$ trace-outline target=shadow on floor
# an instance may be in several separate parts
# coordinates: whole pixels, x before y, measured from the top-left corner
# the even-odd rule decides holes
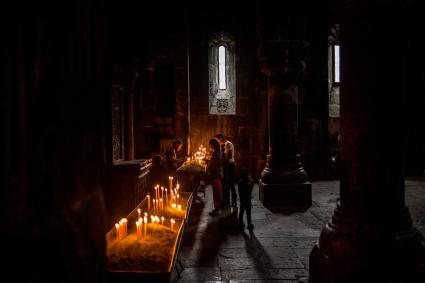
[[[247,243],[246,248],[247,253],[251,256],[255,263],[255,268],[256,272],[262,276],[260,277],[270,278],[271,276],[269,271],[267,267],[272,261],[267,252],[262,245],[257,239],[253,230],[249,230],[249,234],[245,233],[245,231],[242,232],[243,237]]]
[[[223,210],[220,215],[213,218],[209,219],[207,228],[203,234],[201,240],[201,248],[198,260],[200,264],[210,260],[216,256],[219,249],[222,243],[226,242],[228,235],[236,235],[240,233],[236,225],[235,218],[237,214],[237,209],[229,213],[229,211]]]

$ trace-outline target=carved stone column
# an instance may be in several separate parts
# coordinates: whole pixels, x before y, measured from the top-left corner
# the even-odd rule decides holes
[[[341,60],[342,64],[341,105],[341,159],[342,169],[340,195],[340,200],[329,223],[322,230],[319,241],[310,253],[310,273],[312,282],[425,282],[425,278],[419,279],[425,272],[425,242],[423,237],[412,225],[410,213],[405,205],[404,193],[403,142],[403,119],[404,115],[403,94],[403,33],[402,7],[398,1],[346,1],[341,18]]]
[[[302,58],[303,52],[306,47],[306,43],[301,41],[288,41],[281,40],[263,42],[259,50],[260,68],[268,77],[268,110],[269,132],[269,153],[266,166],[262,173],[260,181],[260,199],[264,205],[279,206],[300,206],[311,205],[311,183],[307,182],[307,175],[301,163],[297,146],[298,124],[298,88],[297,79],[302,67]]]

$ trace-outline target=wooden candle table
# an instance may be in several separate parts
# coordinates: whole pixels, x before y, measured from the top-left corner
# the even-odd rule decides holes
[[[176,265],[178,262],[178,252],[189,212],[191,207],[193,197],[193,193],[189,192],[179,192],[179,200],[175,207],[171,207],[172,203],[154,208],[151,201],[149,211],[148,208],[148,198],[145,198],[126,218],[127,223],[127,232],[123,231],[119,223],[106,234],[106,267],[108,278],[111,282],[130,282],[134,281],[143,282],[169,282],[179,275],[183,268],[180,262],[180,271]],[[181,210],[177,209],[180,204]]]

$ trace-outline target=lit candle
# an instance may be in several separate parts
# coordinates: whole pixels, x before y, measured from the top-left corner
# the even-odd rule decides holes
[[[141,210],[139,207],[137,210],[138,214],[138,218],[142,217],[141,216]]]
[[[162,213],[163,210],[163,200],[161,197],[160,202],[160,207]]]
[[[136,234],[139,239],[142,235],[141,234],[140,224],[139,221],[140,220],[136,221]]]
[[[147,226],[148,220],[146,215],[144,218],[144,237],[148,236],[147,235]]]
[[[179,194],[176,194],[177,198],[177,203],[179,203]]]
[[[161,198],[164,199],[164,187],[161,187]]]
[[[116,233],[116,240],[119,240],[120,239],[120,235],[119,230],[120,226],[117,222],[115,225],[116,231],[115,229]]]
[[[171,225],[171,229],[173,232],[174,228],[174,223],[175,223],[174,219],[171,219],[170,221]]]
[[[155,221],[158,225],[160,221],[160,218],[157,216],[155,216]]]
[[[151,195],[147,194],[148,206],[148,210],[150,210],[150,196]]]
[[[178,206],[178,213],[179,217],[182,217],[183,216],[183,212],[180,203]]]
[[[127,219],[125,218],[123,218],[123,235],[124,233],[123,237],[126,237],[127,235]]]
[[[153,212],[155,215],[155,208],[156,208],[155,204],[156,200],[154,199],[152,200],[153,204]]]
[[[165,201],[165,205],[169,204],[168,203],[168,196],[167,189],[165,189],[166,196]]]
[[[164,217],[161,217],[161,225],[163,225],[164,219]]]
[[[119,223],[118,221],[118,223],[120,226],[119,231],[120,229],[119,235],[120,233],[120,239],[124,238],[123,237],[124,231],[124,224],[122,220],[122,217]]]
[[[171,176],[169,176],[169,185],[170,191],[173,187],[173,177]]]

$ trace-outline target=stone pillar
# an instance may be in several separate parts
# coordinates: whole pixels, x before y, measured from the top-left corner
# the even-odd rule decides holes
[[[260,52],[260,65],[262,72],[268,76],[268,110],[269,132],[269,153],[266,166],[261,174],[260,185],[260,200],[267,206],[311,206],[311,183],[307,182],[307,175],[301,163],[297,146],[298,124],[298,90],[297,79],[305,43],[301,41],[282,41],[267,41],[262,44]]]
[[[341,60],[342,64],[341,105],[341,161],[342,169],[340,193],[340,200],[329,223],[322,230],[319,241],[314,247],[310,255],[310,273],[312,282],[387,282],[425,282],[418,278],[424,276],[425,264],[425,242],[423,237],[412,225],[410,213],[405,205],[404,193],[403,147],[403,73],[403,48],[405,43],[402,37],[403,33],[402,7],[398,1],[347,1],[343,9],[341,27]]]

